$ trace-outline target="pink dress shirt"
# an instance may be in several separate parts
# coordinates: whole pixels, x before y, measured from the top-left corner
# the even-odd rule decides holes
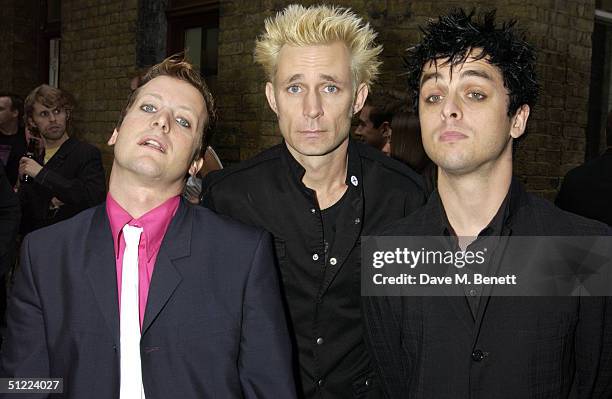
[[[125,248],[125,243],[122,232],[123,227],[127,224],[143,228],[138,250],[139,282],[139,310],[140,326],[142,327],[147,302],[148,292],[157,256],[165,233],[178,207],[180,200],[179,196],[173,197],[162,204],[136,219],[129,215],[112,197],[109,192],[106,201],[106,209],[113,237],[116,260],[116,266],[119,312],[121,308],[121,295],[122,265]]]

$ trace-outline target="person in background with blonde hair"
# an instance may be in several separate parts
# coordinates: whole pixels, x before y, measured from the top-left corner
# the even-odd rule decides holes
[[[72,96],[66,91],[46,85],[41,85],[33,90],[26,99],[24,105],[24,118],[28,129],[44,143],[44,159],[23,156],[19,163],[19,175],[22,180],[18,189],[23,213],[21,231],[24,235],[32,231],[67,219],[88,208],[103,202],[106,191],[105,173],[103,168],[100,151],[94,146],[69,136],[74,103]],[[29,177],[29,182],[25,182],[25,176]]]
[[[360,236],[371,234],[383,225],[408,214],[423,202],[424,198],[419,176],[404,165],[387,157],[380,151],[348,139],[352,116],[361,110],[380,65],[378,57],[382,49],[374,43],[376,34],[368,24],[348,9],[325,5],[309,7],[290,5],[266,21],[263,33],[256,42],[255,58],[267,75],[266,96],[270,107],[277,117],[283,142],[248,161],[208,175],[203,182],[203,205],[251,225],[263,227],[273,234],[287,308],[297,354],[296,375],[302,398],[382,398],[382,392],[365,344],[361,312],[360,277]]]

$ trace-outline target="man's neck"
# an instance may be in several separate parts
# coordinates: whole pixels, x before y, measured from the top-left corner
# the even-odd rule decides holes
[[[117,173],[112,170],[109,182],[109,192],[115,201],[134,218],[138,218],[151,210],[156,208],[171,198],[181,194],[185,183],[176,182],[178,184],[163,186],[149,180],[134,178],[135,177]]]
[[[17,120],[12,120],[2,125],[0,125],[0,133],[9,136],[17,134],[18,130],[18,124]]]
[[[64,142],[68,140],[69,137],[67,133],[65,132],[59,139],[55,140],[51,140],[47,138],[44,138],[45,148],[46,149],[51,150],[59,148]]]
[[[338,147],[330,153],[322,156],[305,156],[288,147],[289,151],[305,170],[304,176],[302,180],[305,186],[315,191],[320,209],[325,209],[336,203],[343,195],[346,191],[347,187],[345,183],[346,179],[348,160],[347,156],[348,152],[348,138]]]
[[[512,180],[512,163],[511,158],[488,173],[478,172],[462,175],[450,174],[440,169],[438,175],[438,191],[448,219],[457,237],[476,237],[491,221],[497,213],[507,194]]]

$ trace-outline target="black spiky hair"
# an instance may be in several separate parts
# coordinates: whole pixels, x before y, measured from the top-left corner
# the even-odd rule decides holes
[[[415,109],[418,107],[418,100],[422,71],[426,64],[433,61],[437,68],[439,60],[444,65],[449,62],[453,67],[464,63],[469,55],[477,60],[486,58],[489,63],[499,68],[503,77],[504,84],[509,93],[508,116],[512,117],[522,105],[526,104],[533,108],[537,100],[539,89],[535,69],[536,51],[525,39],[524,33],[515,28],[516,20],[505,21],[498,27],[495,22],[496,9],[477,15],[473,8],[468,15],[463,9],[454,9],[449,14],[428,22],[421,30],[424,36],[419,44],[407,50],[404,60],[407,71],[409,88]]]

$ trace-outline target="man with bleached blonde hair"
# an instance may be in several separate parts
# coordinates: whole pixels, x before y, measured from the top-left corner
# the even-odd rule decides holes
[[[255,59],[267,73],[266,96],[271,109],[277,116],[283,142],[246,162],[208,175],[203,184],[203,205],[248,224],[265,228],[273,234],[286,304],[297,355],[296,377],[302,398],[381,398],[382,394],[363,337],[360,289],[360,236],[371,234],[383,225],[408,214],[423,202],[423,194],[420,179],[413,171],[372,148],[349,140],[351,116],[360,111],[380,65],[378,58],[382,48],[374,44],[376,34],[368,24],[348,9],[331,6],[310,6],[291,5],[265,22],[265,32],[256,42]]]

